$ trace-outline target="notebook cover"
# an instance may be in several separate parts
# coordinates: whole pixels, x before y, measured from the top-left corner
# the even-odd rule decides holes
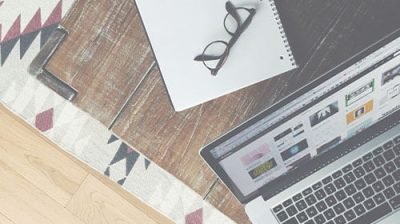
[[[232,0],[231,2],[237,7],[255,8],[256,12],[251,23],[232,48],[226,62],[216,76],[212,76],[209,70],[200,62],[194,61],[195,56],[199,55],[210,42],[217,40],[229,41],[231,37],[224,29],[224,19],[227,13],[225,8],[226,0],[135,0],[155,55],[172,103],[176,111],[181,111],[224,95],[296,68],[296,64],[294,60],[282,26],[273,0]]]

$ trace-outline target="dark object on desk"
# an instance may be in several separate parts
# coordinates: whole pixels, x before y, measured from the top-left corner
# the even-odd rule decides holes
[[[203,62],[204,66],[211,71],[212,75],[216,76],[219,71],[226,61],[229,55],[230,50],[234,45],[241,35],[246,29],[250,24],[257,10],[253,8],[235,7],[229,0],[225,6],[228,13],[225,17],[224,22],[224,27],[227,33],[229,33],[232,37],[229,42],[224,41],[220,40],[214,41],[207,45],[201,55],[196,56],[194,60]],[[228,29],[227,21],[230,16],[233,18],[236,24],[235,29],[233,32]],[[241,16],[239,15],[238,11],[247,11],[249,14],[242,24]],[[216,48],[218,48],[218,45],[222,45],[222,52],[216,55],[213,51]],[[217,61],[217,63],[213,65],[209,64],[210,61]]]

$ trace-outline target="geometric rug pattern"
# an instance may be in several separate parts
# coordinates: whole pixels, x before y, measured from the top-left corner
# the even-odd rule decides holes
[[[42,133],[61,148],[119,184],[126,190],[175,222],[187,224],[214,224],[233,223],[231,220],[208,203],[199,195],[173,176],[146,158],[136,150],[117,137],[103,125],[92,117],[61,97],[38,81],[27,72],[28,66],[41,48],[67,11],[73,5],[73,0],[36,0],[32,1],[20,0],[0,0],[0,103],[8,108]]]

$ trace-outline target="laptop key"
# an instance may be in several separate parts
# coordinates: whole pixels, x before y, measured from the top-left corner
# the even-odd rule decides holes
[[[362,157],[363,161],[365,162],[373,158],[373,154],[372,153],[368,153]]]
[[[393,150],[391,149],[388,150],[383,153],[383,155],[386,161],[390,161],[395,158],[395,154]]]
[[[273,208],[274,213],[277,213],[283,209],[283,206],[281,205],[279,205]]]
[[[284,211],[281,212],[276,215],[279,221],[282,222],[289,218],[286,212]]]
[[[366,184],[364,180],[362,179],[358,179],[360,180],[355,181],[355,183],[354,183],[357,189],[360,190],[361,190],[366,187]]]
[[[377,169],[374,171],[375,176],[379,179],[385,176],[386,176],[386,172],[385,172],[384,168],[381,167]]]
[[[389,141],[387,142],[383,145],[384,150],[385,149],[386,150],[392,148],[394,145],[395,144],[391,141]]]
[[[381,193],[378,194],[373,197],[373,198],[376,204],[378,204],[378,205],[386,201],[386,200],[383,194]]]
[[[394,162],[398,169],[399,167],[400,169],[400,157],[397,157],[394,161]]]
[[[317,210],[313,207],[311,207],[307,209],[306,210],[307,215],[311,218],[318,214]]]
[[[362,164],[362,159],[359,159],[355,160],[352,164],[354,168],[355,166],[355,168]]]
[[[320,182],[317,183],[312,186],[312,188],[314,191],[317,190],[322,187],[322,183]]]
[[[393,175],[393,176],[396,181],[400,181],[400,169],[398,170],[397,170],[391,174]]]
[[[289,206],[294,202],[290,199],[287,200],[282,203],[284,207],[288,207]]]
[[[392,176],[390,175],[385,176],[382,180],[382,181],[386,187],[388,187],[394,184],[395,181],[394,180]]]
[[[326,185],[327,184],[331,182],[332,181],[332,177],[329,176],[325,178],[322,180],[322,183]]]
[[[355,203],[351,197],[349,198],[347,198],[347,199],[343,201],[343,203],[347,210],[348,209],[349,209],[353,207],[354,205],[355,207]]]
[[[331,209],[329,209],[323,213],[326,219],[329,220],[333,218],[334,216],[335,218],[335,214],[333,210],[334,209],[329,208]]]
[[[295,217],[292,218],[282,224],[299,224],[299,223]]]
[[[337,199],[336,201],[335,197],[331,196],[329,196],[325,201],[328,206],[332,206],[337,203]]]
[[[356,177],[359,178],[365,175],[365,169],[364,171],[363,167],[360,166],[358,167],[353,171]]]
[[[326,197],[326,194],[323,189],[319,189],[321,190],[316,191],[314,194],[318,200],[320,200]]]
[[[379,192],[383,190],[385,188],[384,184],[380,181],[376,181],[378,182],[375,182],[372,186],[375,191],[375,192]]]
[[[373,153],[375,156],[380,154],[383,153],[384,149],[381,147],[376,148],[373,152]]]
[[[350,196],[357,192],[357,191],[356,187],[352,184],[347,186],[344,188],[344,189],[348,196]]]
[[[346,182],[347,184],[348,182],[348,184],[353,182],[353,180],[354,182],[356,178],[353,173],[349,172],[350,173],[345,174],[343,177]]]
[[[305,189],[303,192],[302,192],[304,196],[306,196],[312,193],[312,189],[310,188]]]
[[[335,224],[346,224],[346,220],[342,215],[337,217],[334,219]]]
[[[322,224],[326,222],[326,221],[325,217],[321,214],[317,216],[314,218],[315,223],[318,224]]]
[[[373,194],[374,196],[374,192],[371,186],[369,186],[362,191],[365,197],[368,198],[372,196]]]
[[[365,181],[368,185],[374,183],[376,180],[376,178],[373,173],[368,173],[370,174],[367,174],[364,178]]]
[[[370,198],[371,199],[367,199],[363,204],[367,210],[369,210],[375,207],[376,205],[374,201]]]
[[[353,224],[360,224],[373,223],[379,219],[387,215],[392,212],[392,208],[391,210],[389,203],[385,203],[373,209],[363,215],[358,217],[351,222]]]
[[[394,139],[395,144],[400,144],[400,135],[396,137]]]
[[[308,217],[305,212],[302,212],[300,213],[296,216],[299,222],[302,223],[308,220]]]
[[[344,212],[346,210],[342,203],[340,203],[336,205],[333,207],[333,210],[337,213],[335,214],[340,214]]]
[[[342,173],[343,174],[341,170],[337,171],[336,172],[332,174],[332,177],[335,179],[340,177],[341,175],[342,177]]]
[[[360,204],[355,207],[354,208],[355,213],[359,216],[365,213],[366,211],[366,209],[362,206],[364,205]]]
[[[391,161],[387,163],[384,165],[384,167],[387,173],[390,173],[396,170],[396,167],[393,161]]]
[[[346,187],[346,184],[343,178],[339,178],[334,181],[334,185],[335,185],[337,189],[340,189],[344,187],[345,185]]]
[[[400,194],[400,182],[399,182],[397,183],[393,186],[393,187],[396,192],[396,193]]]
[[[351,164],[350,164],[346,166],[342,169],[343,172],[346,173],[352,170],[353,168]]]
[[[310,195],[304,199],[306,200],[306,201],[309,206],[313,205],[317,201],[314,195]]]
[[[327,185],[326,185],[324,189],[325,191],[328,195],[334,193],[336,190],[335,186],[331,183]]]
[[[367,173],[368,172],[369,172],[375,169],[375,166],[373,162],[371,161],[366,162],[364,165],[363,163],[363,167]]]
[[[337,192],[336,191],[335,196],[338,201],[340,201],[346,198],[347,197],[345,192],[343,191],[345,190],[341,190]]]
[[[396,155],[400,155],[400,144],[398,145],[396,145],[393,149]]]
[[[397,196],[389,200],[389,202],[391,205],[393,209],[398,209],[400,206],[400,195]]]
[[[346,212],[345,211],[344,215],[347,220],[350,221],[354,219],[355,219],[356,216],[353,210],[350,210]]]
[[[325,202],[323,201],[318,202],[315,206],[317,208],[318,212],[322,212],[327,209],[327,206]]]
[[[384,158],[382,157],[384,156],[379,155],[377,156],[373,159],[373,160],[376,166],[378,167],[384,164],[385,162]]]
[[[286,209],[286,211],[288,215],[289,216],[293,216],[298,213],[298,212],[294,205],[291,206]]]
[[[357,204],[365,200],[365,199],[364,195],[360,192],[359,192],[357,193],[353,196],[354,201],[357,203]]]
[[[314,220],[310,219],[312,220],[309,220],[303,224],[315,224]]]
[[[389,199],[390,199],[396,195],[396,193],[392,187],[388,187],[390,188],[385,189],[383,192],[386,198]]]
[[[303,200],[300,201],[295,204],[297,209],[299,210],[297,211],[301,211],[305,209],[306,207],[307,209],[307,205],[305,201]]]
[[[303,197],[301,193],[298,194],[295,195],[295,197],[294,195],[292,199],[296,202],[300,200],[301,198],[302,200],[302,196]]]

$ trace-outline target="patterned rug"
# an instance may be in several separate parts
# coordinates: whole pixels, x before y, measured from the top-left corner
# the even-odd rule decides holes
[[[27,72],[28,66],[44,44],[53,30],[57,27],[63,16],[73,4],[73,0],[0,0],[0,102],[31,125],[40,131],[63,149],[119,184],[125,189],[172,220],[177,223],[193,224],[214,223],[233,223],[230,219],[214,208],[188,187],[137,152],[128,145],[116,137],[104,126],[84,112],[74,106],[40,83]]]

